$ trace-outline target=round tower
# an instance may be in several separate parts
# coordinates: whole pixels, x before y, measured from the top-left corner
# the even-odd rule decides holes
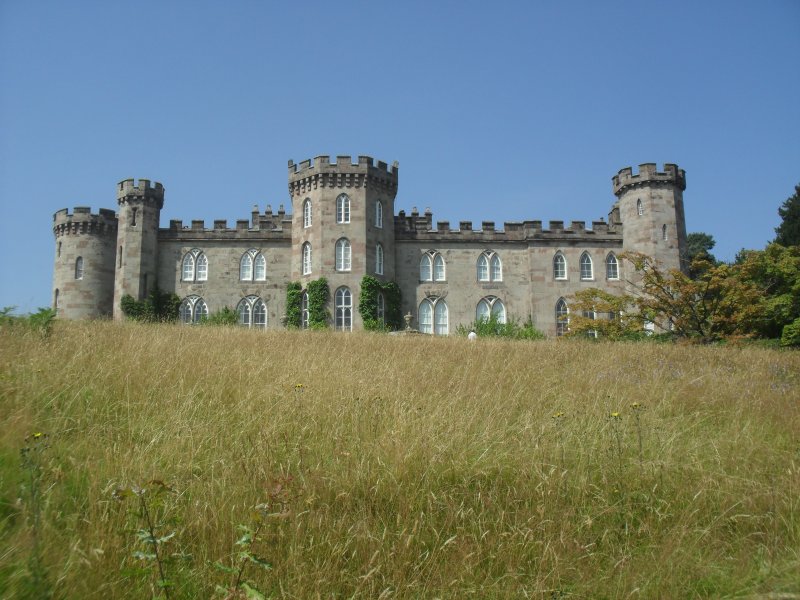
[[[345,287],[350,291],[352,303],[352,319],[349,327],[339,327],[345,329],[362,325],[357,309],[361,278],[366,274],[384,281],[395,280],[394,225],[394,202],[398,187],[398,166],[396,161],[391,167],[381,161],[374,162],[370,156],[359,156],[357,163],[353,163],[350,156],[338,156],[333,164],[328,156],[318,156],[313,161],[307,160],[297,164],[290,160],[288,164],[288,181],[293,217],[292,279],[300,281],[304,288],[308,282],[324,276],[328,281],[331,295],[331,311],[336,328],[343,324],[336,321],[336,290]]]
[[[655,163],[640,164],[638,174],[634,175],[630,167],[622,168],[613,179],[613,192],[618,199],[619,217],[622,223],[624,250],[643,253],[653,258],[665,269],[685,269],[682,259],[686,251],[686,232],[682,191],[686,188],[685,172],[674,164],[664,164],[664,172],[658,172]]]
[[[114,318],[119,320],[123,317],[120,305],[121,298],[127,294],[138,300],[144,299],[156,283],[158,252],[158,234],[160,215],[164,200],[164,189],[161,183],[140,179],[137,184],[134,179],[128,179],[120,182],[117,187],[117,196],[119,208],[117,244],[113,307]]]
[[[59,317],[70,319],[95,318],[112,315],[113,306],[115,249],[118,224],[115,211],[101,208],[97,214],[92,214],[89,207],[75,207],[72,214],[66,208],[55,212],[53,219],[53,230],[56,244],[52,304]]]

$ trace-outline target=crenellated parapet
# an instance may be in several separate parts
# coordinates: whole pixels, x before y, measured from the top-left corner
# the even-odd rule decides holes
[[[390,166],[381,161],[374,162],[372,157],[359,155],[357,163],[353,163],[350,156],[337,156],[336,161],[332,163],[329,156],[317,156],[313,161],[309,159],[296,164],[290,159],[288,163],[289,191],[291,197],[306,195],[311,190],[319,188],[363,188],[380,191],[394,198],[397,194],[399,165],[396,161]]]
[[[613,193],[619,197],[626,189],[650,183],[665,183],[675,185],[682,191],[686,189],[685,171],[674,164],[664,163],[664,172],[658,172],[656,163],[645,163],[640,165],[638,174],[634,175],[631,167],[627,167],[620,170],[617,175],[613,176],[612,181]]]
[[[71,214],[67,208],[57,211],[53,217],[53,231],[56,238],[69,235],[88,235],[107,236],[115,238],[117,234],[118,220],[115,211],[102,208],[95,214],[91,214],[91,207],[75,207]]]
[[[236,219],[234,227],[229,227],[228,219],[214,219],[212,227],[207,227],[204,219],[194,219],[190,221],[191,225],[184,225],[183,220],[170,219],[169,228],[159,230],[159,236],[165,239],[191,239],[195,240],[212,239],[226,239],[240,237],[271,239],[291,236],[292,214],[286,212],[283,203],[274,213],[271,205],[267,205],[265,211],[261,213],[258,206],[254,204],[250,219]]]
[[[128,202],[135,201],[139,202],[143,201],[155,205],[159,210],[163,208],[164,198],[164,188],[162,184],[158,182],[152,182],[146,179],[139,179],[137,184],[136,180],[131,178],[122,181],[117,184],[117,198],[120,205]]]

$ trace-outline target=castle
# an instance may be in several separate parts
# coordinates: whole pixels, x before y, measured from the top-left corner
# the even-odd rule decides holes
[[[641,164],[637,174],[624,167],[611,179],[615,201],[606,220],[594,221],[589,229],[583,221],[550,221],[546,228],[541,221],[506,222],[500,230],[493,221],[483,221],[478,229],[470,222],[460,222],[457,229],[442,220],[434,225],[431,210],[394,213],[399,168],[363,155],[354,163],[349,156],[321,156],[300,163],[288,162],[288,185],[292,211],[253,208],[250,219],[238,220],[233,228],[224,220],[215,220],[210,228],[200,219],[187,226],[175,219],[161,229],[160,214],[165,199],[162,183],[129,179],[117,185],[118,212],[101,208],[96,215],[85,207],[58,210],[53,221],[56,246],[52,304],[60,317],[71,319],[107,317],[123,318],[119,302],[126,293],[141,300],[155,286],[181,297],[180,320],[191,324],[226,306],[237,310],[242,326],[274,329],[284,326],[287,284],[298,280],[304,288],[311,281],[325,276],[330,288],[331,326],[346,331],[363,327],[357,307],[362,276],[399,284],[403,314],[411,313],[420,332],[446,334],[483,316],[528,320],[551,337],[566,332],[570,295],[588,287],[622,291],[625,286],[624,264],[617,257],[623,251],[637,251],[651,256],[668,268],[679,268],[687,245],[682,193],[685,188],[685,172],[672,163],[659,172],[654,163]],[[307,300],[304,294],[302,324],[306,325]],[[379,319],[383,299],[378,296]]]

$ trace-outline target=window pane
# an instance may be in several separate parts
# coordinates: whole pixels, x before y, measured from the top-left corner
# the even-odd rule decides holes
[[[306,199],[303,206],[304,223],[304,227],[310,227],[312,223],[312,204],[310,199]]]
[[[255,275],[254,279],[257,281],[264,281],[266,278],[266,260],[264,256],[260,253],[258,253],[255,258]]]
[[[566,279],[566,268],[565,259],[562,254],[557,254],[554,258],[554,278],[559,279]]]
[[[568,330],[568,308],[565,301],[560,298],[556,305],[555,313],[556,319],[556,332],[557,336],[564,335]]]
[[[192,308],[190,303],[188,299],[186,299],[180,304],[179,314],[179,318],[181,322],[187,324],[192,322]]]
[[[497,255],[493,255],[491,259],[491,279],[494,281],[502,281],[502,268],[500,260]]]
[[[581,279],[592,279],[593,275],[592,270],[592,263],[591,259],[587,253],[582,254],[580,259]]]
[[[498,323],[505,324],[505,309],[503,303],[498,299],[494,301],[491,309],[492,315]]]
[[[252,257],[248,251],[242,258],[240,262],[240,280],[249,281],[252,279],[252,268],[253,264]]]
[[[266,305],[261,299],[257,299],[255,303],[253,309],[253,317],[252,321],[254,327],[265,328],[267,321],[267,316]]]
[[[376,228],[383,228],[383,209],[381,201],[376,201]]]
[[[489,262],[487,257],[484,253],[478,258],[477,271],[477,276],[479,281],[489,281]]]
[[[201,253],[198,255],[196,265],[197,265],[196,272],[196,281],[203,281],[207,280],[208,270],[208,261],[205,255]]]
[[[476,316],[478,321],[482,320],[487,321],[489,320],[490,312],[490,308],[488,302],[485,300],[481,300],[477,306]]]
[[[303,247],[303,263],[302,268],[303,274],[311,274],[311,251],[312,251],[310,243],[305,243]]]
[[[425,255],[421,258],[420,265],[420,281],[432,281],[432,266],[431,262],[432,260],[429,255]]]
[[[445,281],[445,263],[443,258],[441,255],[437,254],[434,261],[435,281]]]
[[[194,278],[194,258],[191,254],[187,254],[183,259],[182,272],[182,280],[187,281],[192,281]]]
[[[448,332],[448,312],[446,304],[443,300],[439,300],[435,306],[435,334],[440,335],[446,335]]]
[[[377,274],[383,274],[383,249],[381,244],[377,244],[376,249],[376,266],[375,270]]]
[[[238,308],[239,317],[239,321],[240,325],[247,327],[251,326],[251,311],[249,302],[245,299],[240,302]]]
[[[618,262],[614,254],[609,254],[607,258],[606,267],[607,265],[607,279],[618,279],[619,275],[618,268]]]
[[[194,308],[194,322],[199,323],[203,318],[208,316],[208,308],[206,304],[202,299],[198,299],[195,303]]]
[[[432,306],[429,300],[423,300],[419,307],[419,315],[418,319],[420,332],[429,334],[433,332],[432,327]]]

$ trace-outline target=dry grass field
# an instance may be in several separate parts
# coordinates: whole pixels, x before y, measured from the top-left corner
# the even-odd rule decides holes
[[[764,598],[800,594],[800,353],[745,347],[709,347],[578,341],[520,342],[301,332],[254,332],[224,328],[95,323],[58,323],[48,339],[16,329],[0,330],[0,597],[69,599],[258,597],[275,598]]]

